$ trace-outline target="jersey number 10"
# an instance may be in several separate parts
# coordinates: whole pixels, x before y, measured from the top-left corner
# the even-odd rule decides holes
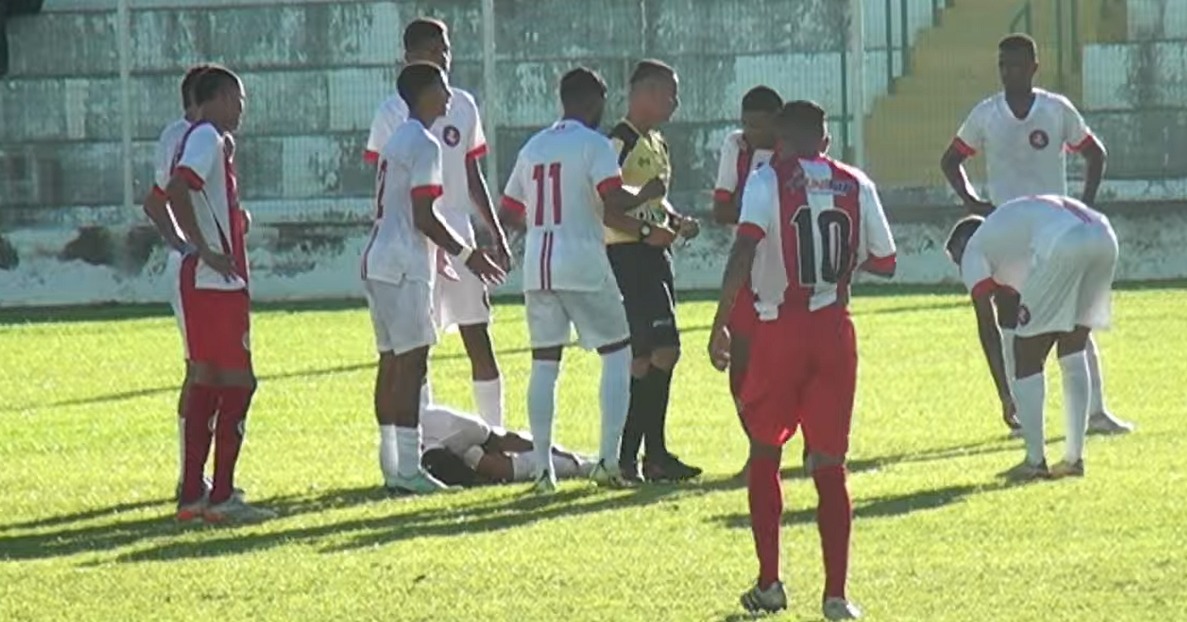
[[[852,257],[851,238],[853,222],[849,214],[841,209],[824,209],[814,216],[813,211],[809,206],[801,206],[794,214],[792,222],[796,229],[797,238],[799,279],[802,286],[813,286],[821,282],[834,285],[850,272]],[[818,237],[820,241],[820,248],[815,244]]]
[[[546,179],[551,182],[552,219],[550,225],[561,225],[562,196],[561,189],[561,163],[557,162],[546,166],[542,164],[536,165],[533,169],[532,177],[536,184],[537,193],[534,223],[536,227],[545,227],[545,203]]]

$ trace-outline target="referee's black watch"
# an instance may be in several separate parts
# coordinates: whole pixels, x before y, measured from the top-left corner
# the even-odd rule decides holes
[[[651,235],[652,231],[652,227],[646,223],[642,223],[639,231],[641,239],[646,239]]]

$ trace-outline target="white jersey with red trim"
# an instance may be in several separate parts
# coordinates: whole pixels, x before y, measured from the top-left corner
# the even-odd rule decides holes
[[[744,189],[746,180],[752,172],[768,164],[773,154],[772,150],[750,148],[745,139],[742,130],[735,130],[727,136],[721,148],[719,162],[719,168],[715,185],[714,200],[727,202],[744,196]]]
[[[536,134],[521,149],[504,193],[503,203],[506,208],[523,214],[527,229],[523,267],[523,290],[599,291],[613,275],[604,246],[604,209],[601,194],[622,184],[617,154],[606,137],[576,121],[562,120]]]
[[[198,228],[208,247],[233,257],[238,273],[229,278],[223,277],[200,260],[195,276],[196,287],[200,289],[239,290],[247,288],[249,273],[245,241],[245,220],[240,209],[237,182],[233,160],[233,147],[229,139],[209,122],[199,122],[190,126],[183,135],[171,166],[172,174],[181,174],[190,186],[190,195]]]
[[[435,274],[433,256],[436,247],[414,224],[412,200],[417,197],[439,198],[443,195],[441,148],[436,138],[417,120],[408,120],[400,125],[380,151],[376,176],[376,212],[371,237],[364,252],[362,278],[398,284],[407,279],[432,283]],[[440,211],[436,202],[433,210]]]
[[[1067,195],[1066,152],[1081,150],[1094,136],[1079,112],[1066,97],[1040,89],[1034,89],[1034,102],[1026,119],[1018,119],[1011,110],[1003,92],[981,101],[972,111],[958,131],[954,144],[966,157],[985,151],[990,201],[998,205],[1020,197],[1044,194]]]
[[[436,120],[430,129],[442,148],[442,172],[444,193],[438,204],[443,219],[470,243],[473,236],[470,216],[475,211],[470,197],[466,161],[486,155],[487,146],[479,111],[475,100],[471,94],[461,89],[450,87],[452,98],[446,115]],[[409,118],[408,106],[398,94],[382,101],[375,114],[364,156],[367,161],[376,162],[382,149],[397,128]]]
[[[152,191],[163,196],[169,181],[177,152],[186,133],[192,123],[184,118],[180,118],[167,125],[160,134],[154,154],[154,185]]]
[[[761,321],[774,320],[782,310],[796,307],[814,311],[839,302],[846,304],[853,270],[866,266],[884,271],[892,270],[896,261],[896,245],[873,182],[860,170],[825,157],[810,159],[795,159],[775,162],[752,173],[746,187],[737,234],[759,240],[751,274],[752,286],[757,298],[756,308]]]
[[[961,258],[960,270],[962,280],[975,298],[1003,286],[1020,292],[1036,262],[1044,260],[1061,235],[1083,223],[1107,221],[1105,216],[1070,197],[1055,195],[1044,195],[1016,199],[998,206],[984,221],[967,243]]]

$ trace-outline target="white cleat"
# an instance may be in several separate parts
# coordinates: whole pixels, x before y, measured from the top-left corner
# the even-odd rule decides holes
[[[530,490],[532,494],[544,496],[554,494],[557,490],[557,482],[548,471],[542,471],[534,480]]]
[[[740,602],[745,610],[753,614],[763,612],[772,613],[787,609],[788,603],[785,589],[781,581],[776,581],[765,589],[761,589],[757,584],[741,595]]]
[[[844,598],[835,597],[826,599],[823,605],[822,612],[825,618],[831,621],[860,619],[862,616],[862,612],[856,605]]]
[[[385,481],[385,488],[392,494],[429,494],[451,490],[453,489],[434,477],[423,469],[418,469],[417,473],[410,477],[398,475]]]
[[[1135,428],[1134,424],[1130,422],[1126,422],[1115,418],[1106,412],[1092,414],[1089,418],[1088,427],[1088,432],[1092,434],[1111,435],[1116,435],[1127,434],[1133,432]]]

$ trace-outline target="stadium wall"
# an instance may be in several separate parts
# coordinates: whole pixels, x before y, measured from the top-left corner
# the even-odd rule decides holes
[[[12,75],[0,85],[0,306],[167,300],[163,253],[137,208],[126,207],[123,185],[124,158],[132,160],[135,201],[150,187],[152,146],[162,125],[178,113],[178,75],[192,62],[220,59],[243,73],[250,99],[238,151],[245,203],[256,218],[251,240],[255,295],[262,299],[358,297],[358,258],[365,240],[373,175],[359,160],[374,106],[390,92],[401,24],[420,14],[440,15],[454,26],[456,84],[475,92],[496,140],[500,173],[506,174],[523,139],[555,116],[555,76],[578,62],[598,68],[615,87],[625,84],[632,62],[647,55],[669,60],[682,71],[683,106],[667,132],[676,169],[674,201],[688,211],[705,212],[721,139],[733,126],[741,93],[756,83],[767,83],[789,96],[814,98],[835,112],[842,109],[845,18],[840,1],[812,0],[789,5],[780,0],[599,0],[597,16],[566,0],[498,0],[496,78],[503,95],[491,103],[482,91],[481,9],[478,0],[391,2],[306,0],[271,5],[254,0],[139,0],[130,15],[129,76],[131,149],[126,155],[121,145],[123,116],[116,16],[113,0],[47,0],[44,15],[12,22]],[[900,282],[935,283],[955,278],[939,250],[955,211],[924,205],[948,200],[942,192],[886,197],[902,250]],[[1126,256],[1122,279],[1187,277],[1187,260],[1174,261],[1187,229],[1174,212],[1117,210],[1114,219],[1123,236],[1147,241]],[[702,239],[679,250],[679,288],[716,287],[729,232],[711,227]],[[866,109],[886,88],[884,39],[869,37]],[[931,24],[930,2],[910,3],[909,41]],[[884,31],[884,0],[866,0],[867,33]],[[1131,180],[1128,188],[1162,196],[1183,188]],[[614,88],[613,109],[622,111],[622,88]],[[838,120],[832,130],[839,139],[845,130]]]

